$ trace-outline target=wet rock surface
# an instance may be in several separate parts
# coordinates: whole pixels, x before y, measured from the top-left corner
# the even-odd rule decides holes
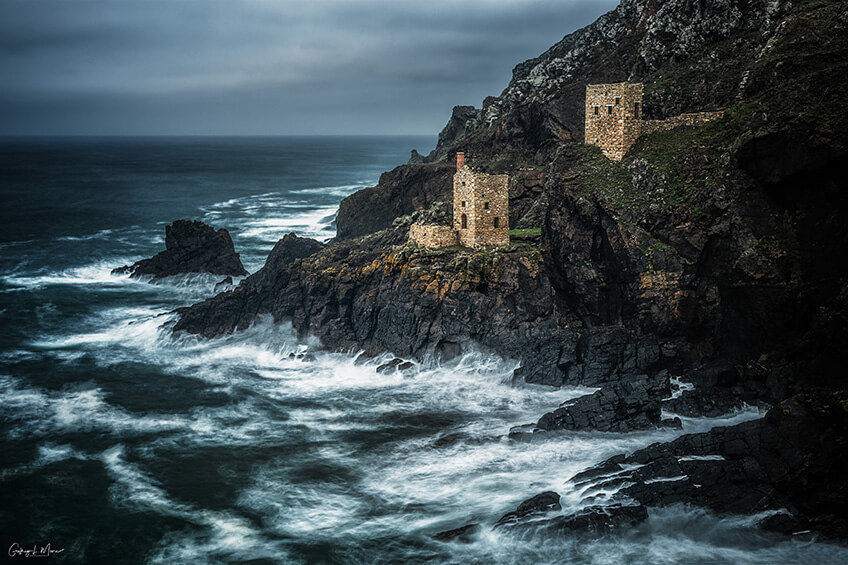
[[[382,374],[388,374],[396,371],[403,372],[413,368],[415,364],[409,361],[398,358],[394,358],[386,363],[380,365],[376,368],[376,372]]]
[[[513,525],[524,521],[530,517],[547,512],[561,510],[560,497],[558,493],[551,491],[546,491],[522,502],[515,511],[508,513],[503,516],[496,522],[495,526]]]
[[[480,530],[480,524],[467,524],[467,525],[457,528],[437,533],[430,537],[435,540],[446,542],[455,540],[465,542],[471,541],[470,538]]]
[[[685,435],[669,443],[653,445],[627,456],[618,455],[593,468],[575,475],[571,480],[578,488],[584,488],[589,496],[594,492],[619,489],[615,497],[635,500],[644,505],[653,506],[681,503],[698,505],[715,511],[748,514],[766,510],[786,509],[790,516],[785,519],[774,518],[763,524],[774,530],[798,531],[812,528],[834,538],[844,538],[848,528],[846,476],[848,465],[848,392],[793,397],[768,412],[764,418],[728,427],[718,427],[704,433]]]
[[[629,505],[615,504],[606,506],[594,506],[585,508],[573,514],[553,518],[540,526],[551,532],[566,533],[585,533],[591,535],[602,535],[635,526],[644,521],[648,518],[648,511],[643,505]]]
[[[605,386],[594,393],[568,402],[564,406],[542,416],[536,425],[537,429],[545,431],[566,430],[574,431],[587,430],[625,432],[646,429],[663,425],[661,400],[670,394],[669,379],[660,377],[649,378],[646,374],[626,379],[621,382]]]
[[[227,230],[222,228],[217,231],[203,222],[183,220],[177,220],[165,228],[165,238],[166,250],[149,259],[139,261],[130,266],[124,266],[112,271],[117,274],[129,274],[134,277],[149,275],[158,278],[187,273],[208,273],[222,275],[242,276],[247,274],[234,247],[232,240]]]

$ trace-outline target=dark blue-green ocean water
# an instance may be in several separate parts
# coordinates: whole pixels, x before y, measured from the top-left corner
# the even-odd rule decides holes
[[[411,147],[426,151],[434,140],[423,138],[340,137],[336,138],[272,138],[0,139],[0,545],[5,559],[12,544],[63,549],[45,562],[68,563],[827,563],[848,563],[848,551],[831,545],[768,536],[753,527],[758,517],[713,515],[683,507],[652,510],[649,521],[632,531],[599,539],[521,536],[491,528],[495,520],[525,499],[546,489],[560,492],[565,513],[585,503],[568,477],[612,455],[689,432],[761,416],[753,409],[714,419],[684,419],[684,431],[664,430],[626,434],[568,434],[532,443],[509,442],[504,434],[586,390],[514,386],[510,380],[516,362],[474,349],[445,366],[428,360],[411,373],[380,374],[374,369],[391,354],[375,359],[323,351],[316,339],[297,340],[288,325],[261,319],[249,330],[211,340],[172,335],[165,325],[174,309],[212,296],[217,277],[189,275],[151,282],[110,275],[111,270],[162,250],[165,225],[178,218],[198,219],[229,230],[249,272],[260,268],[273,244],[288,232],[324,239],[333,237],[332,217],[343,196],[376,182],[380,173],[406,161]],[[481,532],[469,543],[440,543],[431,534],[472,522],[482,523]],[[455,434],[455,441],[433,445],[444,434]]]

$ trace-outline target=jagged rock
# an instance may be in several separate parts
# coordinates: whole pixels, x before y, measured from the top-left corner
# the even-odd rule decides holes
[[[572,401],[552,412],[542,416],[536,425],[539,430],[549,431],[558,430],[589,430],[626,432],[660,426],[664,423],[661,412],[661,400],[669,395],[670,389],[668,378],[651,378],[645,375],[625,379],[621,382],[605,386],[600,390]]]
[[[414,367],[414,363],[399,358],[395,358],[385,363],[380,365],[376,368],[376,372],[380,374],[387,374],[396,371],[402,372]]]
[[[749,514],[772,509],[787,509],[791,514],[787,519],[773,518],[763,524],[771,529],[788,532],[813,529],[835,538],[848,538],[848,518],[843,510],[848,500],[848,392],[793,397],[769,411],[764,418],[728,427],[718,427],[704,433],[685,435],[669,443],[655,444],[627,456],[619,455],[573,477],[570,481],[588,493],[610,489],[618,489],[617,497],[636,500],[650,506],[680,503],[699,505],[716,511]]]
[[[133,277],[148,275],[158,278],[185,273],[205,273],[240,276],[247,274],[239,258],[239,254],[235,253],[233,243],[228,232],[223,228],[216,231],[205,223],[198,221],[178,220],[165,228],[165,238],[166,250],[149,259],[139,261],[130,266],[121,267],[111,271],[115,274],[129,274]]]
[[[391,227],[394,220],[399,217],[411,214],[417,210],[429,208],[431,204],[439,200],[450,200],[452,185],[452,176],[455,171],[455,165],[444,163],[435,163],[426,165],[412,165],[398,167],[381,175],[378,186],[360,190],[343,199],[340,205],[336,218],[337,238],[343,239],[361,236]]]
[[[559,516],[551,519],[542,525],[547,531],[564,533],[569,532],[582,532],[594,535],[602,535],[617,530],[634,526],[648,519],[647,509],[641,505],[632,505],[612,504],[614,505],[588,507],[568,516]]]
[[[439,134],[436,146],[427,156],[423,156],[413,149],[408,163],[428,163],[440,160],[447,156],[451,148],[477,127],[480,111],[472,106],[455,106],[447,123]]]
[[[248,327],[254,321],[258,313],[270,311],[277,292],[284,288],[290,282],[291,274],[290,267],[298,261],[315,254],[325,247],[319,242],[290,233],[277,242],[269,255],[263,268],[247,278],[240,285],[230,292],[220,294],[196,305],[189,309],[179,309],[180,319],[174,326],[174,332],[190,328],[203,329],[195,332],[209,337]]]
[[[495,526],[512,525],[524,521],[526,518],[550,511],[561,510],[560,499],[560,495],[552,491],[546,491],[522,502],[515,511],[506,514],[499,519]]]
[[[215,285],[214,290],[217,293],[229,290],[234,286],[232,276],[227,276],[221,281]]]
[[[316,360],[316,358],[313,354],[307,353],[295,353],[293,352],[289,354],[289,358],[296,359],[305,362],[312,362]]]
[[[466,542],[470,541],[470,537],[474,534],[478,532],[480,528],[479,524],[472,523],[458,528],[437,533],[432,536],[432,539],[443,542],[456,540]]]
[[[297,259],[308,257],[323,249],[324,245],[313,239],[300,237],[292,232],[280,239],[269,254],[262,269],[256,273],[257,283],[261,286],[272,284],[273,276]]]

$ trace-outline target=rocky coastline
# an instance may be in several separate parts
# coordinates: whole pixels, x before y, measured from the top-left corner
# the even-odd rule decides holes
[[[509,435],[519,442],[538,434],[593,430],[619,433],[681,423],[662,411],[685,416],[716,416],[747,404],[769,409],[763,419],[680,438],[614,457],[574,477],[591,505],[575,515],[554,515],[560,507],[557,493],[542,493],[496,523],[501,527],[604,533],[642,522],[653,507],[685,502],[721,513],[779,511],[761,525],[786,535],[811,530],[829,539],[848,541],[843,499],[847,487],[848,404],[842,366],[848,335],[848,216],[846,111],[836,109],[848,75],[848,9],[843,3],[727,1],[700,7],[681,1],[624,0],[616,10],[562,40],[542,56],[518,65],[504,94],[484,101],[483,110],[456,108],[434,152],[384,174],[377,185],[343,199],[337,217],[337,237],[325,245],[289,233],[273,249],[264,267],[234,288],[182,310],[172,330],[210,337],[248,328],[261,314],[292,323],[299,335],[316,335],[327,349],[394,354],[405,359],[453,358],[473,344],[519,362],[514,379],[532,384],[595,386],[600,390],[540,416],[538,422]],[[510,174],[511,246],[477,251],[456,247],[429,251],[407,243],[408,225],[422,218],[435,223],[450,217],[450,156],[461,149],[488,171]],[[582,98],[587,82],[643,80],[647,93],[646,114],[659,118],[686,111],[726,107],[725,118],[706,125],[646,135],[617,164],[582,142]],[[435,534],[443,542],[474,534],[477,524]]]

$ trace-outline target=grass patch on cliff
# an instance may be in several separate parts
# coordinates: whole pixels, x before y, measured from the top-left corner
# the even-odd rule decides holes
[[[517,238],[524,239],[540,237],[541,235],[541,228],[527,228],[525,229],[513,229],[509,230],[509,236]]]

